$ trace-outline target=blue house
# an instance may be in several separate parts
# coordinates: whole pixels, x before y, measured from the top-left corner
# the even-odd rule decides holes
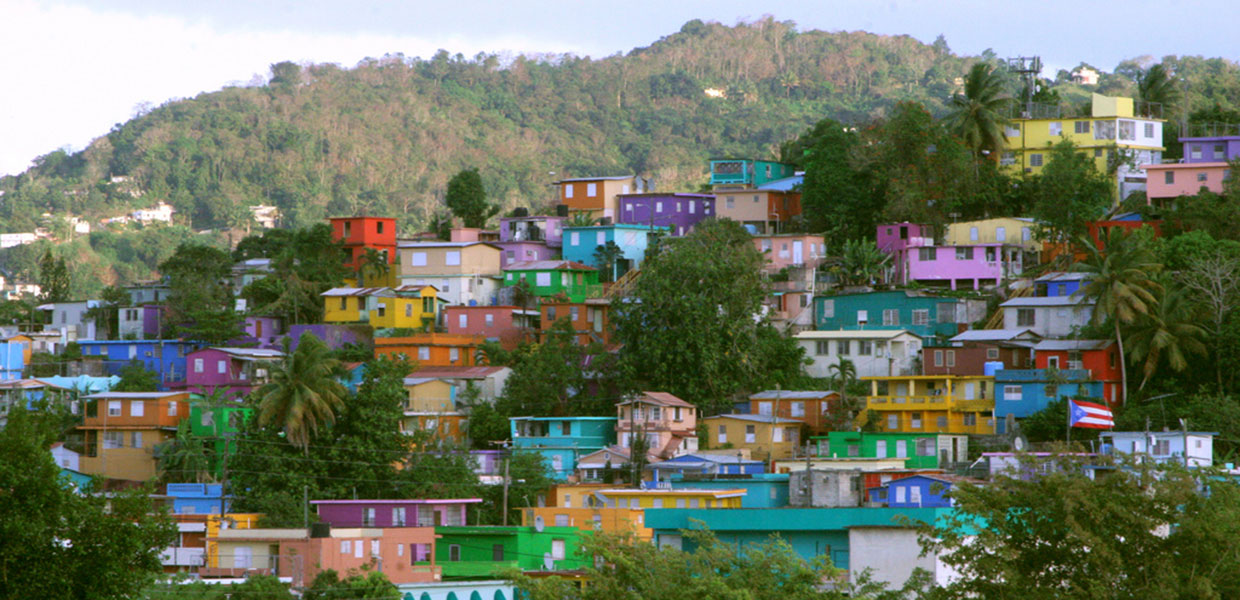
[[[665,480],[674,475],[708,476],[719,475],[748,475],[766,473],[765,463],[757,460],[745,459],[735,455],[711,454],[686,454],[649,465],[655,482]]]
[[[945,339],[957,335],[959,326],[971,324],[986,317],[986,300],[936,296],[912,291],[899,290],[814,297],[814,321],[816,330],[906,330],[924,338],[939,336]]]
[[[564,227],[563,234],[562,259],[597,267],[595,251],[609,242],[613,242],[621,249],[621,257],[615,268],[614,276],[618,277],[631,269],[639,268],[649,244],[652,233],[667,232],[662,228],[636,224],[612,224],[606,225],[583,227]]]
[[[185,381],[187,365],[186,357],[189,353],[204,347],[203,343],[174,339],[168,340],[83,340],[78,342],[84,358],[97,357],[101,360],[108,375],[118,375],[122,369],[133,361],[139,362],[144,368],[157,374],[160,384],[160,392]]]
[[[995,372],[995,407],[996,433],[1003,434],[1008,432],[1007,421],[1010,414],[1013,419],[1022,419],[1047,407],[1051,402],[1064,397],[1104,399],[1104,382],[1092,381],[1090,371],[1086,369],[1065,369],[1061,370],[1039,369],[1000,369]]]
[[[772,181],[793,177],[796,173],[794,165],[774,161],[764,160],[729,158],[715,158],[710,160],[710,185],[746,188],[754,188],[761,187]]]
[[[1079,291],[1083,285],[1087,284],[1088,273],[1055,272],[1041,276],[1034,281],[1038,285],[1045,285],[1046,297],[1062,297],[1071,296]]]
[[[0,343],[0,380],[15,380],[23,378],[25,366],[25,354],[29,349],[29,342],[9,341]]]
[[[934,475],[923,475],[919,474],[894,480],[884,485],[869,489],[869,502],[880,503],[891,508],[946,508],[954,506],[953,501],[949,498],[948,493],[956,481],[954,477]]]
[[[616,443],[616,417],[515,417],[510,419],[510,430],[513,448],[518,451],[532,451],[541,454],[553,480],[564,481],[575,471],[580,458]]]
[[[746,490],[746,494],[742,498],[741,508],[781,508],[789,505],[789,483],[790,475],[786,473],[755,473],[748,476],[736,475],[719,478],[686,477],[682,475],[670,475],[670,485],[672,489],[720,489],[724,490],[742,488]]]
[[[172,498],[172,512],[176,514],[220,514],[221,504],[222,488],[221,484],[171,483],[167,485],[166,494]],[[224,513],[230,512],[229,500],[224,499]]]

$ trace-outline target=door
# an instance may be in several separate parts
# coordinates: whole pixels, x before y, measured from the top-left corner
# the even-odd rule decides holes
[[[803,241],[797,240],[793,242],[793,264],[801,264],[804,262],[803,257]]]
[[[875,456],[878,458],[883,458],[887,457],[887,440],[877,440],[876,443],[876,451]]]
[[[239,546],[234,549],[233,556],[233,562],[234,568],[243,569],[248,569],[252,568],[252,548],[247,546]]]
[[[965,390],[965,400],[971,400],[975,399],[975,382],[968,382],[964,384]]]

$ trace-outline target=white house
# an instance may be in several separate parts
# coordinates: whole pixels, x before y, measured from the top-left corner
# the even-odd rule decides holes
[[[1156,462],[1170,462],[1192,467],[1210,467],[1213,463],[1212,442],[1217,432],[1171,431],[1150,432],[1134,431],[1127,432],[1115,431],[1102,432],[1100,436],[1113,452],[1140,457],[1145,456]],[[1184,453],[1187,446],[1187,459]]]
[[[62,337],[62,342],[97,339],[96,334],[96,325],[94,319],[87,317],[87,311],[100,305],[100,301],[96,300],[88,301],[50,303],[37,306],[37,309],[49,313],[48,324],[44,325],[44,332],[59,332]]]
[[[833,330],[829,331],[806,331],[796,334],[795,338],[813,362],[804,368],[810,376],[824,378],[833,375],[832,367],[839,364],[841,358],[849,359],[856,368],[857,377],[869,377],[912,374],[922,346],[922,341],[920,337],[906,330]]]
[[[131,213],[132,219],[143,223],[158,222],[172,223],[172,216],[175,212],[174,208],[170,205],[160,201],[156,206],[152,208],[135,210]]]
[[[63,443],[57,442],[51,446],[51,453],[58,467],[68,469],[75,471],[80,471],[79,465],[80,461],[80,457],[79,453],[70,449],[65,447]]]
[[[1038,297],[1025,297],[1012,299],[1002,303],[1000,307],[1004,312],[1003,329],[1028,329],[1041,336],[1050,338],[1069,337],[1088,324],[1092,316],[1093,303],[1080,295],[1070,296]]]

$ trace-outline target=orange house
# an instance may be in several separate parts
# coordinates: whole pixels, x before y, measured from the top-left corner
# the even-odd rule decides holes
[[[411,336],[383,338],[375,338],[375,356],[404,354],[410,361],[416,361],[420,367],[475,366],[475,352],[478,346],[487,340],[484,335],[429,333],[419,333]]]
[[[610,339],[610,326],[608,320],[610,301],[603,298],[597,298],[578,303],[568,302],[545,302],[541,304],[540,332],[544,341],[548,332],[557,320],[569,319],[578,345],[588,345],[593,342],[598,342],[607,347]]]
[[[361,260],[367,249],[373,249],[381,255],[389,265],[396,263],[396,223],[394,218],[378,217],[337,217],[329,219],[332,227],[333,240],[342,244],[345,248],[344,264],[355,272],[363,265]]]
[[[84,397],[90,402],[83,423],[76,429],[83,434],[85,450],[79,464],[81,472],[106,478],[143,481],[157,476],[157,465],[154,453],[155,446],[174,437],[179,422],[189,416],[189,392],[105,392]]]
[[[628,194],[638,189],[639,184],[636,176],[629,175],[625,176],[595,177],[565,179],[557,182],[560,190],[560,202],[572,212],[588,212],[593,218],[617,217],[619,213],[619,195]]]
[[[802,391],[769,390],[750,395],[750,414],[778,417],[800,421],[806,424],[811,432],[820,433],[830,431],[835,424],[832,420],[832,408],[836,407],[840,401],[840,394],[834,391]]]

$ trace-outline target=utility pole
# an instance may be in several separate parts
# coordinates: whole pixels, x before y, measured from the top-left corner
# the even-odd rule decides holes
[[[225,436],[224,441],[223,455],[221,461],[221,479],[220,512],[221,521],[226,513],[225,500],[226,496],[228,472],[227,471],[227,465],[229,450],[228,438]]]
[[[508,525],[508,501],[509,479],[509,459],[505,458],[503,462],[504,469],[503,482],[502,522],[503,525]]]
[[[308,507],[309,503],[308,496],[308,485],[303,485],[303,527],[308,530],[309,528],[309,514]]]
[[[774,406],[771,417],[770,448],[768,459],[773,466],[775,446],[775,432],[778,425],[778,417],[781,392],[781,385],[776,383],[776,397],[774,401]]]

